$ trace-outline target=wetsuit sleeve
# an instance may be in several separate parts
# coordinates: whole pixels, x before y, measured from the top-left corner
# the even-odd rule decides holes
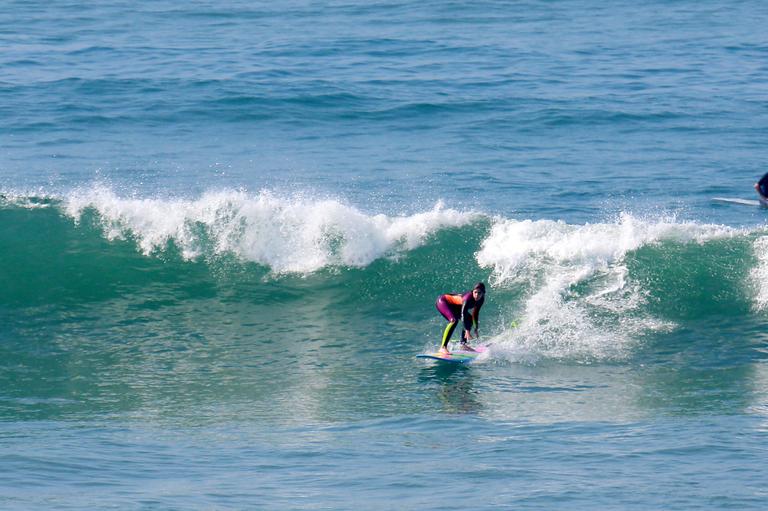
[[[474,311],[471,315],[469,311],[475,304],[471,292],[463,296],[461,314],[463,325],[465,330],[471,330],[474,318]]]
[[[476,302],[474,307],[472,316],[474,324],[476,330],[479,326],[479,312],[481,308],[484,303],[484,296],[480,301]]]

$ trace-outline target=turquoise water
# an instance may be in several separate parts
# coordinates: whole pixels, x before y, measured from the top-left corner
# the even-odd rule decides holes
[[[765,509],[768,426],[768,233],[765,209],[712,202],[715,196],[754,198],[753,184],[764,172],[768,111],[768,9],[761,2],[572,2],[548,2],[190,2],[8,3],[0,12],[0,376],[0,506],[4,509],[617,509]],[[433,306],[438,293],[467,290],[480,279],[490,287],[479,328],[490,354],[469,367],[442,367],[414,356],[437,345],[444,324]]]

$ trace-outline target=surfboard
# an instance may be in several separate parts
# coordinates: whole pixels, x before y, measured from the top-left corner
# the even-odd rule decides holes
[[[438,352],[425,353],[417,355],[415,358],[436,360],[442,362],[456,364],[468,364],[476,360],[481,354],[487,350],[487,346],[476,346],[474,352],[456,350],[447,354],[443,354]]]
[[[765,207],[767,206],[761,202],[762,201],[749,199],[733,198],[715,197],[711,199],[716,202],[734,204],[744,205],[756,207],[762,206]]]

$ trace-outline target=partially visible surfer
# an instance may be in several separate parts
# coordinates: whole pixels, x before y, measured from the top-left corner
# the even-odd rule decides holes
[[[444,331],[439,352],[443,354],[449,353],[448,344],[457,325],[460,321],[463,327],[461,335],[461,349],[465,351],[475,351],[468,345],[468,340],[472,339],[471,330],[474,325],[475,337],[478,333],[479,311],[484,302],[485,292],[485,284],[479,281],[471,291],[459,294],[450,293],[441,295],[437,298],[436,305],[437,310],[445,317],[448,323]]]
[[[760,201],[764,206],[768,206],[768,172],[754,185],[755,189],[759,195]]]

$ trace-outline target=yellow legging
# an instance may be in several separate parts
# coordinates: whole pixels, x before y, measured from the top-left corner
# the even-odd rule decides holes
[[[448,343],[459,321],[450,321],[446,327],[444,331],[441,346],[441,348],[447,348]],[[464,331],[462,330],[461,338],[461,342],[464,343],[466,342]]]

